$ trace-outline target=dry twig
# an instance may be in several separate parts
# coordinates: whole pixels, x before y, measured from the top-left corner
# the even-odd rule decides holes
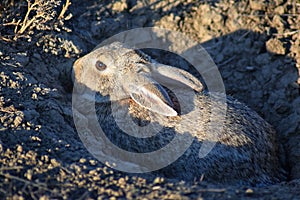
[[[68,8],[71,4],[70,0],[66,0],[65,6],[64,4],[61,12],[59,15],[58,19],[63,19],[64,17],[64,15]]]
[[[6,174],[0,173],[0,176],[2,176],[8,179],[19,181],[24,183],[35,187],[45,189],[43,190],[51,192],[53,193],[53,191],[48,188],[46,184],[40,183],[35,183],[31,181],[26,180],[22,178],[9,174]]]
[[[30,13],[34,8],[37,4],[38,5],[37,1],[35,1],[31,6],[31,2],[30,1],[26,1],[28,2],[27,7],[28,7],[27,10],[26,14],[22,23],[22,25],[20,29],[17,33],[21,33],[20,34],[24,33],[24,32],[32,23],[36,18],[36,16],[34,16],[28,23],[28,18]]]
[[[49,30],[53,28],[53,24],[57,21],[55,20],[60,20],[65,19],[64,15],[68,9],[71,4],[71,0],[66,0],[59,15],[58,14],[55,10],[55,6],[56,8],[61,2],[62,1],[58,1],[50,0],[52,1],[40,0],[27,0],[27,10],[25,16],[22,18],[17,20],[12,18],[12,22],[4,23],[3,26],[14,26],[14,36],[13,40],[16,40],[27,31],[33,30],[35,28],[39,30]],[[6,36],[6,38],[2,36],[1,35],[0,39],[6,41],[10,41]]]

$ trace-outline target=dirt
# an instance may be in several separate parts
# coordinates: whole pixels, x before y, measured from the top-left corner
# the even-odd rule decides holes
[[[72,0],[62,17],[58,17],[62,12],[65,1],[38,1],[43,6],[46,17],[35,18],[35,22],[22,31],[21,26],[27,10],[27,2],[6,0],[0,3],[0,151],[0,199],[160,199],[288,199],[300,199],[300,41],[300,1],[293,0],[258,1],[254,0],[232,1],[201,1],[181,0],[157,1],[153,0],[141,1],[130,0],[110,1],[86,1]],[[90,51],[98,44],[114,34],[130,29],[150,26],[161,27],[179,31],[200,42],[210,54],[219,68],[228,94],[247,104],[256,111],[267,121],[275,127],[282,149],[281,159],[288,173],[286,180],[276,184],[261,187],[213,185],[200,178],[191,183],[166,179],[148,174],[128,174],[113,170],[94,159],[85,149],[76,132],[72,119],[71,98],[72,87],[71,68],[74,60]],[[181,63],[162,54],[152,53],[154,58],[166,64],[177,65]],[[29,18],[32,19],[38,11],[30,12]],[[14,20],[21,20],[19,24],[9,22]]]

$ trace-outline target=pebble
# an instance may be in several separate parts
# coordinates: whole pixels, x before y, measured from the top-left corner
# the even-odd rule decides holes
[[[249,1],[251,9],[256,10],[264,10],[266,6],[264,3],[264,1],[258,0],[251,0]]]
[[[277,15],[281,15],[285,13],[285,8],[283,6],[279,6],[274,9],[274,13],[279,14]]]
[[[35,100],[39,99],[38,98],[37,94],[35,93],[32,94],[32,99]]]
[[[247,66],[245,67],[247,71],[255,71],[256,69],[256,67],[254,66]]]
[[[280,15],[276,14],[273,18],[272,23],[273,27],[276,27],[278,29],[278,33],[279,32],[283,31],[283,29],[285,25],[284,21]]]
[[[164,182],[164,178],[160,177],[158,177],[154,179],[153,184],[159,184]]]
[[[159,186],[155,186],[151,188],[153,189],[151,190],[158,190],[162,188]]]
[[[247,194],[253,194],[254,193],[253,189],[249,188],[244,192]]]
[[[269,39],[266,43],[266,47],[269,52],[280,55],[285,55],[286,53],[286,49],[281,41],[277,38],[273,38]]]
[[[19,126],[22,122],[23,120],[22,116],[16,116],[14,120],[14,126],[15,128]]]
[[[113,4],[112,9],[112,10],[117,12],[121,12],[127,9],[128,7],[128,6],[125,0],[120,0],[122,1],[118,1]]]
[[[16,150],[21,153],[23,150],[22,146],[21,145],[17,145],[17,149]]]

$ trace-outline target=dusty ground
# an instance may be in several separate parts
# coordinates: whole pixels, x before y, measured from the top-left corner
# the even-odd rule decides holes
[[[158,199],[211,199],[215,198],[228,199],[295,199],[300,198],[300,160],[300,97],[299,93],[300,75],[300,1],[294,0],[256,1],[208,1],[172,0],[160,2],[155,0],[139,1],[87,1],[71,0],[72,5],[62,13],[64,1],[40,1],[37,7],[28,16],[29,20],[34,19],[32,24],[22,27],[27,9],[27,2],[7,0],[0,3],[0,144],[0,199],[93,199],[99,198]],[[276,128],[280,142],[285,152],[282,156],[289,174],[287,179],[278,184],[260,188],[254,187],[238,187],[214,185],[205,182],[185,183],[146,175],[142,176],[126,174],[111,170],[95,160],[84,148],[74,128],[72,117],[70,69],[74,60],[93,49],[98,43],[119,32],[133,28],[147,26],[158,26],[182,32],[202,43],[217,64],[223,77],[227,93],[246,103]],[[158,54],[152,54],[155,58],[167,64],[176,65],[178,62]],[[44,17],[38,16],[42,12]]]

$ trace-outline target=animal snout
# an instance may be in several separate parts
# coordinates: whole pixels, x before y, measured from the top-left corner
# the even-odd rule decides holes
[[[81,80],[79,79],[82,69],[82,58],[80,58],[76,60],[73,65],[72,72],[72,78],[73,84],[75,80]]]

